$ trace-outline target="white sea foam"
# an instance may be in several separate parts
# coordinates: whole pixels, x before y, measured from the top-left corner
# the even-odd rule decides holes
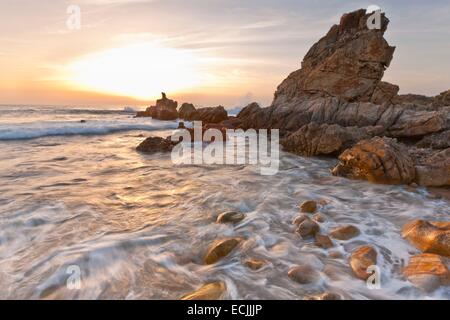
[[[101,135],[115,132],[124,131],[140,130],[151,131],[177,128],[177,122],[171,121],[161,121],[150,119],[127,119],[121,120],[89,120],[85,122],[77,121],[42,121],[27,123],[10,123],[0,125],[0,140],[16,140],[31,139],[49,136],[89,135]]]

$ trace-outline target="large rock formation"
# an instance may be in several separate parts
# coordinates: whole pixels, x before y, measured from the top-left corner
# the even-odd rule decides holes
[[[339,24],[332,27],[326,35],[312,46],[304,58],[300,69],[290,74],[278,87],[271,106],[263,109],[256,103],[249,104],[238,114],[236,123],[240,128],[271,129],[279,129],[284,150],[305,156],[324,155],[340,155],[341,164],[334,170],[335,174],[386,183],[409,183],[418,177],[416,182],[422,185],[444,186],[450,184],[445,173],[449,164],[444,160],[434,166],[416,158],[414,153],[408,153],[409,146],[420,140],[418,146],[440,149],[449,148],[446,140],[450,126],[450,90],[435,97],[428,97],[417,95],[397,95],[399,87],[381,80],[393,57],[394,47],[389,46],[383,36],[390,21],[382,14],[380,30],[370,29],[365,25],[369,16],[363,9],[343,15]],[[373,137],[399,138],[395,143],[387,139],[377,140],[376,148],[367,144],[355,145],[358,141]],[[440,172],[442,177],[431,182],[429,177],[435,176]],[[430,150],[423,150],[431,155]]]
[[[323,38],[313,45],[304,58],[301,69],[294,72],[278,86],[273,102],[273,106],[283,106],[288,102],[296,99],[300,96],[308,95],[335,96],[341,97],[348,101],[371,101],[374,94],[377,101],[390,99],[396,94],[399,88],[385,83],[379,84],[385,70],[392,60],[395,47],[391,47],[383,37],[389,21],[383,14],[381,18],[381,30],[370,30],[367,26],[368,14],[362,9],[343,15],[339,25],[334,25]]]

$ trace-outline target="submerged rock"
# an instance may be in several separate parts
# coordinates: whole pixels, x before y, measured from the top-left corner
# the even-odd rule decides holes
[[[393,139],[387,138],[375,137],[369,140],[365,140],[361,141],[351,148],[343,152],[339,157],[339,163],[333,168],[332,173],[335,175],[355,179],[367,180],[371,182],[389,184],[408,184],[414,181],[415,175],[415,168],[414,163],[405,147]]]
[[[250,258],[243,261],[243,263],[244,265],[253,270],[258,270],[262,268],[266,263],[266,261],[259,259]]]
[[[298,96],[318,94],[338,96],[350,101],[370,101],[380,82],[386,68],[391,62],[395,48],[388,45],[383,35],[387,28],[389,20],[382,14],[380,30],[369,30],[366,23],[369,16],[364,8],[350,13],[344,14],[341,19],[339,25],[334,25],[323,38],[313,45],[304,58],[301,69],[292,73],[279,86],[275,94],[273,106],[282,105]],[[377,101],[380,101],[380,93],[376,94]]]
[[[317,202],[312,200],[307,200],[309,201],[305,201],[300,204],[300,211],[306,213],[314,213],[317,209]]]
[[[209,283],[204,285],[195,291],[191,293],[185,295],[181,297],[181,300],[217,300],[222,299],[226,292],[226,286],[224,282],[215,282]]]
[[[356,227],[352,225],[344,225],[346,226],[341,226],[331,229],[329,233],[331,237],[335,239],[342,240],[348,240],[352,238],[356,237],[360,234],[360,230]]]
[[[210,245],[203,259],[205,264],[211,264],[215,263],[221,259],[226,256],[236,247],[241,243],[242,239],[238,238],[229,238],[227,239],[217,240]]]
[[[288,272],[288,276],[294,281],[301,284],[308,284],[316,282],[320,279],[320,275],[312,266],[306,265],[301,265],[291,268]]]
[[[151,117],[155,119],[162,120],[174,120],[178,118],[177,105],[179,104],[175,101],[167,98],[166,94],[162,91],[162,98],[156,101],[156,106],[152,106],[147,108],[144,112],[138,112],[135,117]]]
[[[342,297],[338,294],[331,292],[327,292],[320,294],[306,297],[304,300],[342,300]]]
[[[298,225],[298,228],[296,229],[296,233],[298,233],[302,238],[313,237],[320,231],[320,228],[318,224],[310,219],[306,219]]]
[[[219,223],[237,223],[241,221],[245,218],[245,215],[244,214],[239,212],[229,211],[230,212],[225,212],[219,215],[217,218],[216,222]]]
[[[188,121],[194,121],[199,119],[197,110],[196,109],[193,104],[189,103],[183,103],[178,112],[179,114],[180,119]]]
[[[432,253],[444,256],[450,257],[450,222],[430,222],[422,220],[415,220],[405,225],[402,229],[402,236],[418,249],[427,253]]]
[[[411,257],[408,266],[404,269],[403,273],[408,280],[415,286],[425,291],[430,292],[441,286],[445,286],[450,285],[450,273],[446,263],[445,258],[435,254],[421,254]]]
[[[173,147],[178,143],[172,141],[169,139],[164,139],[160,137],[149,137],[137,146],[136,150],[142,152],[147,153],[168,152],[172,151]]]
[[[326,235],[316,234],[315,237],[315,245],[324,249],[328,249],[332,247],[333,247],[333,243],[331,239],[327,236]]]
[[[368,268],[373,265],[376,265],[377,261],[377,252],[373,247],[369,246],[360,246],[353,251],[349,259],[349,263],[351,268],[354,273],[359,279],[366,280],[368,279],[370,275],[367,271]]]

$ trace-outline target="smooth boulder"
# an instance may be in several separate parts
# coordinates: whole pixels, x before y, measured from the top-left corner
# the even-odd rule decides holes
[[[203,260],[205,264],[209,265],[215,263],[221,259],[226,256],[241,243],[242,239],[238,238],[229,238],[215,241],[209,246]]]
[[[432,253],[444,256],[450,257],[450,222],[433,222],[421,220],[415,220],[404,225],[402,229],[402,237],[409,241],[413,246],[425,253]]]

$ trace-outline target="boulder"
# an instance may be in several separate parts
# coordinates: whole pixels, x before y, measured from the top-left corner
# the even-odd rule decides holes
[[[367,280],[371,274],[366,271],[371,265],[376,265],[377,261],[377,253],[375,249],[370,246],[360,246],[353,251],[350,256],[349,261],[350,266],[356,277],[363,280]]]
[[[227,212],[221,213],[217,218],[216,222],[219,223],[237,223],[241,221],[245,218],[245,215],[243,213],[231,211],[229,211]]]
[[[315,222],[308,218],[299,224],[296,230],[296,233],[299,234],[302,238],[313,237],[320,231],[320,229],[319,225]]]
[[[136,150],[141,152],[148,153],[168,152],[172,151],[173,147],[178,143],[174,142],[169,139],[165,139],[160,137],[149,137],[137,146]]]
[[[312,221],[313,220],[316,222],[321,223],[325,222],[325,220],[323,216],[321,214],[317,213],[318,214],[314,214],[312,217]]]
[[[192,121],[199,120],[199,116],[197,111],[193,104],[189,103],[183,103],[178,112],[179,114],[179,118],[183,120],[190,121]]]
[[[314,213],[317,209],[317,202],[312,200],[307,200],[309,201],[305,201],[300,204],[300,211],[306,213]]]
[[[375,137],[371,139],[361,141],[351,148],[343,152],[339,157],[339,163],[332,169],[332,173],[337,176],[341,176],[353,179],[358,179],[367,180],[371,182],[389,184],[408,184],[414,181],[415,175],[415,168],[414,163],[405,147],[393,139],[385,138]]]
[[[327,236],[326,235],[316,234],[315,237],[315,245],[321,248],[326,249],[333,247],[333,243],[331,239]]]
[[[441,151],[435,152],[426,151],[427,156],[416,156],[416,167],[415,182],[419,185],[423,186],[436,187],[450,186],[450,148]]]
[[[341,153],[346,149],[352,146],[360,140],[367,139],[371,137],[366,129],[355,127],[345,127],[335,124],[318,124],[313,122],[302,127],[295,132],[282,139],[280,142],[285,151],[304,156],[329,155],[337,155]]]
[[[363,8],[343,15],[339,25],[334,25],[323,38],[313,45],[304,58],[302,64],[302,68],[290,74],[278,87],[272,105],[277,106],[282,105],[300,96],[316,94],[341,97],[349,101],[370,101],[374,92],[383,76],[385,70],[391,62],[395,48],[390,46],[383,37],[389,22],[383,13],[380,30],[369,30],[366,23],[369,16]]]
[[[229,253],[241,243],[242,239],[238,238],[230,238],[226,239],[218,240],[211,244],[208,248],[203,260],[205,264],[210,265],[208,264],[213,264],[229,254]]]
[[[432,222],[421,220],[415,220],[404,225],[402,229],[402,237],[409,241],[415,247],[423,252],[436,254],[444,256],[450,257],[450,222]]]
[[[181,300],[217,300],[222,299],[226,292],[226,286],[224,282],[214,282],[210,283],[204,285],[195,291],[187,294],[181,297]]]
[[[296,266],[292,268],[288,271],[288,277],[292,279],[294,281],[301,284],[308,284],[316,282],[320,279],[320,275],[312,266],[308,265],[299,265],[301,266]]]
[[[450,285],[450,273],[448,268],[446,259],[435,254],[419,254],[411,257],[408,265],[403,269],[403,275],[415,286],[427,292],[433,291],[439,287]]]
[[[341,226],[331,229],[329,233],[332,238],[339,240],[348,240],[352,238],[356,237],[360,234],[360,230],[356,227],[352,225],[344,225],[346,226]]]
[[[228,115],[227,112],[223,106],[218,106],[216,107],[212,107],[197,109],[198,116],[198,120],[202,121],[204,123],[219,123],[223,121],[228,119]]]

